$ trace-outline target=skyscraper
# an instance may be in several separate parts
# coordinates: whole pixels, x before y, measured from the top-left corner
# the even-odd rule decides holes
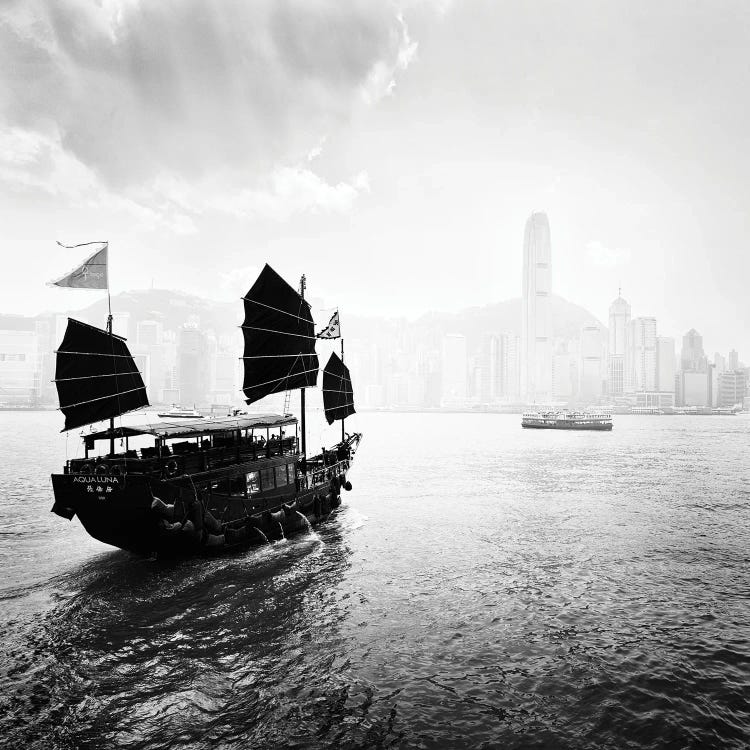
[[[607,368],[608,372],[610,394],[614,396],[621,396],[629,388],[631,371],[630,360],[630,337],[631,307],[618,291],[618,298],[611,303],[609,310],[609,340]]]
[[[467,349],[465,336],[458,334],[447,334],[443,337],[442,358],[442,405],[465,405],[467,394]]]
[[[707,368],[707,361],[704,353],[702,336],[693,328],[684,335],[681,356],[681,370],[688,372],[706,372]]]
[[[178,367],[180,402],[187,406],[205,403],[209,384],[208,360],[208,348],[205,335],[198,329],[194,327],[184,326],[180,331],[178,349]]]
[[[676,361],[675,350],[675,340],[671,337],[665,337],[659,336],[657,339],[657,377],[656,390],[662,393],[673,393],[675,389]]]
[[[606,343],[606,338],[604,332],[597,324],[584,326],[581,330],[580,343],[579,388],[578,395],[579,399],[590,404],[595,402],[602,397],[604,377],[604,355]]]
[[[520,363],[521,367],[521,396],[530,401],[551,399],[552,371],[552,355],[549,302],[551,287],[551,246],[549,222],[545,213],[535,211],[528,219],[525,226],[522,289],[522,327]]]
[[[656,391],[657,373],[657,359],[656,346],[657,332],[656,319],[652,317],[638,317],[631,322],[631,378],[632,386],[635,391],[643,391],[652,392]]]

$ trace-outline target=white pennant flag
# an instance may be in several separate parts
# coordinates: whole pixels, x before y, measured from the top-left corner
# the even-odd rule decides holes
[[[340,338],[341,335],[340,330],[339,313],[337,309],[333,314],[326,328],[317,334],[317,338],[328,339]]]
[[[63,245],[58,242],[60,246],[69,249],[87,246],[96,246],[95,252],[86,259],[81,265],[50,284],[62,287],[93,289],[108,289],[107,268],[108,242],[102,242],[84,243],[80,245],[70,246]]]

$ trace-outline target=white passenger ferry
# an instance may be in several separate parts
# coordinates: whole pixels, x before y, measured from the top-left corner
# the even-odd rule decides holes
[[[525,412],[522,417],[522,427],[526,428],[545,429],[586,430],[611,430],[613,426],[611,414],[602,412],[587,412],[557,410],[549,411]]]

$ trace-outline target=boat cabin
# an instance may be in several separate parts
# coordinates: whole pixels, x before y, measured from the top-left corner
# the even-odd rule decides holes
[[[239,415],[235,416],[182,420],[178,423],[166,421],[140,425],[115,427],[84,435],[85,458],[68,460],[64,470],[66,474],[107,475],[148,474],[163,479],[197,474],[250,461],[298,455],[298,438],[297,419],[290,416],[266,415]],[[120,451],[114,451],[115,441],[119,442]],[[98,452],[103,446],[107,452]]]

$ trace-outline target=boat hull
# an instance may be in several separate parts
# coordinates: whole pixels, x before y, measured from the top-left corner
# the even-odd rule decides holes
[[[136,474],[106,475],[69,473],[52,475],[55,503],[51,511],[69,520],[77,517],[89,535],[104,543],[144,556],[171,557],[206,556],[266,543],[309,528],[327,517],[341,502],[340,491],[352,488],[346,477],[352,459],[345,459],[298,477],[295,482],[252,495],[212,494],[219,481],[229,482],[245,477],[249,471],[273,471],[273,466],[286,459],[282,458],[275,461],[244,463],[221,469],[219,478],[215,472],[181,476],[168,479]]]
[[[561,423],[552,424],[530,423],[522,423],[522,427],[526,429],[545,429],[568,430],[583,430],[612,431],[612,423],[595,424],[591,423],[586,424],[566,423]]]

